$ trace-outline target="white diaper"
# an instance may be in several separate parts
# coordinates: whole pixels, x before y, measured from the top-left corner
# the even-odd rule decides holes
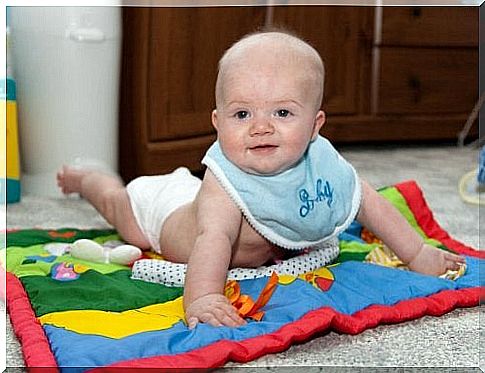
[[[169,174],[156,176],[143,176],[135,179],[129,183],[126,187],[131,204],[137,223],[155,252],[161,253],[160,244],[160,232],[165,221],[169,216],[173,212],[178,208],[194,200],[200,188],[201,180],[191,174],[187,168],[182,167]]]

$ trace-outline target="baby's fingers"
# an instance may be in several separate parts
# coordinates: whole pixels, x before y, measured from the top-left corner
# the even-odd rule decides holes
[[[217,315],[217,318],[223,325],[231,327],[237,327],[246,324],[246,321],[239,316],[233,306],[229,305],[225,305],[225,307],[215,310],[215,314]]]
[[[232,315],[223,308],[214,308],[214,309],[199,316],[201,322],[209,324],[216,327],[223,326],[236,327],[241,325],[234,320]]]
[[[241,326],[247,324],[247,323],[243,318],[239,316],[237,312],[231,312],[225,319],[225,325],[237,327],[237,326]]]
[[[464,264],[466,261],[466,259],[462,256],[447,252],[446,254],[445,252],[445,259],[448,261],[452,261],[457,263]]]
[[[219,318],[214,314],[216,313],[205,313],[199,317],[201,322],[209,324],[216,327],[223,326],[223,325],[219,320]]]
[[[187,320],[187,322],[188,328],[191,329],[195,328],[199,321],[197,317],[192,317]]]
[[[465,258],[461,256],[450,253],[446,253],[445,255],[446,267],[447,269],[454,270],[459,270],[466,262]]]
[[[447,270],[448,269],[456,271],[460,270],[460,269],[464,264],[465,263],[461,263],[454,261],[449,261],[449,259],[446,263]]]

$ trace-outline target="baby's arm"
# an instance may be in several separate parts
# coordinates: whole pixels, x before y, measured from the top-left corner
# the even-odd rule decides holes
[[[197,237],[189,258],[184,291],[184,302],[185,314],[188,325],[192,329],[199,321],[216,326],[224,325],[229,326],[237,326],[245,323],[223,293],[226,281],[227,272],[232,258],[232,250],[234,243],[238,237],[242,220],[242,216],[239,210],[220,186],[212,173],[208,169],[195,203],[197,218]]]
[[[357,218],[358,221],[378,237],[390,248],[395,252],[398,257],[414,271],[426,274],[435,275],[440,275],[444,273],[449,269],[455,270],[459,269],[459,264],[464,262],[464,258],[426,244],[421,237],[411,226],[393,205],[372,188],[368,183],[362,180],[362,203]]]

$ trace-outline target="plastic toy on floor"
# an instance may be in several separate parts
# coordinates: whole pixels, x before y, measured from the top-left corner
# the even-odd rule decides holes
[[[463,175],[459,183],[459,192],[461,197],[465,202],[473,204],[483,204],[485,201],[484,191],[485,193],[485,146],[483,146],[484,140],[482,136],[467,146],[474,145],[482,146],[479,156],[479,164],[478,168]],[[461,147],[465,146],[465,141],[473,125],[477,120],[481,108],[485,103],[485,92],[482,92],[467,120],[463,128],[458,135],[458,146]]]
[[[465,174],[461,179],[459,183],[459,192],[461,197],[465,202],[473,204],[485,204],[485,145],[481,149],[479,157],[479,167],[476,169]]]

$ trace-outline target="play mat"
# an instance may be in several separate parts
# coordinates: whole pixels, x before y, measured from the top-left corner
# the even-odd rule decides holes
[[[484,254],[454,240],[435,221],[418,185],[412,181],[381,189],[380,193],[390,200],[428,242],[443,249],[466,255],[466,272],[454,280],[417,274],[409,271],[366,262],[370,252],[382,247],[378,239],[354,222],[348,230],[340,236],[340,255],[334,264],[296,277],[285,275],[229,283],[225,293],[233,300],[252,298],[258,304],[246,313],[257,317],[249,318],[247,324],[238,328],[214,327],[201,323],[193,330],[188,329],[183,319],[182,296],[184,289],[131,279],[131,267],[88,262],[65,255],[56,256],[44,249],[45,244],[53,242],[70,242],[82,238],[94,239],[100,243],[118,238],[115,231],[66,229],[54,230],[23,230],[7,232],[7,305],[15,332],[19,339],[27,367],[56,367],[82,371],[98,367],[212,368],[222,366],[228,361],[247,362],[267,354],[281,352],[295,343],[301,343],[324,331],[333,330],[343,333],[356,334],[380,324],[398,323],[428,315],[439,316],[459,307],[471,307],[479,305],[480,282],[479,267],[483,262]],[[275,290],[266,296],[267,303],[256,301],[263,290]]]

